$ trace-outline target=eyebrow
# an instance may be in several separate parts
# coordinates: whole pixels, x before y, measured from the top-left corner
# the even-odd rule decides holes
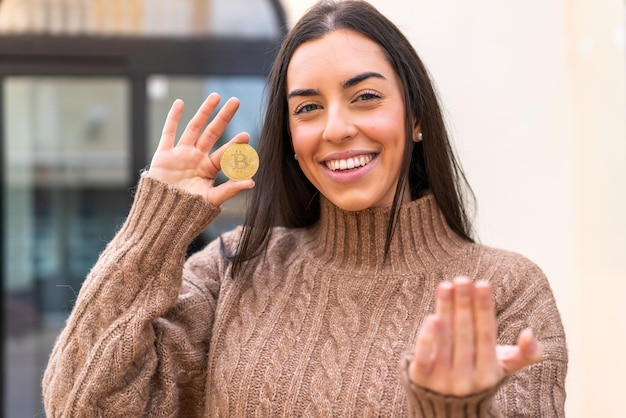
[[[381,74],[376,72],[366,72],[361,74],[360,74],[353,77],[345,81],[342,86],[345,89],[349,88],[367,79],[372,78],[379,78],[385,80],[387,79]]]
[[[352,77],[345,81],[342,85],[343,89],[347,89],[360,83],[370,78],[377,78],[381,79],[386,80],[386,77],[379,73],[375,72],[365,72]],[[319,95],[319,90],[313,89],[295,89],[288,94],[287,99],[298,96],[312,96]]]

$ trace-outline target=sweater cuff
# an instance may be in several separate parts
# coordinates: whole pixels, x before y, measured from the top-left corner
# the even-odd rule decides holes
[[[410,410],[421,412],[415,415],[427,418],[454,418],[458,417],[471,418],[481,418],[502,417],[494,401],[494,396],[504,381],[504,378],[498,385],[475,394],[463,396],[444,395],[430,390],[417,385],[410,380],[409,368],[411,360],[411,354],[407,354],[402,359],[400,364],[402,381],[406,391]]]
[[[140,179],[129,215],[118,235],[124,243],[133,245],[138,252],[148,257],[155,254],[179,254],[184,255],[188,246],[220,213],[220,208],[205,201],[201,196],[195,195],[166,184],[143,173]]]

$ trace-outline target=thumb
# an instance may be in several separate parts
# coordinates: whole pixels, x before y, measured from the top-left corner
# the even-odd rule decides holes
[[[255,184],[254,180],[249,179],[242,181],[236,181],[230,180],[220,185],[208,190],[204,200],[217,206],[219,206],[225,202],[244,190],[253,188]]]
[[[522,331],[519,336],[517,345],[505,345],[497,347],[497,352],[498,360],[505,374],[510,375],[531,364],[535,363],[541,359],[543,352],[543,346],[536,338],[530,329],[528,328]]]

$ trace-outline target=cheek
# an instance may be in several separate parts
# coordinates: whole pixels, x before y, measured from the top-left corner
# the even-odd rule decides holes
[[[295,153],[302,157],[306,156],[310,156],[313,152],[315,148],[317,143],[316,139],[315,131],[309,128],[302,126],[296,126],[290,125],[292,145]]]
[[[374,138],[377,142],[381,143],[384,148],[389,150],[402,149],[403,151],[405,142],[404,125],[404,121],[396,121],[392,118],[386,117],[388,118],[380,118],[368,121],[367,135],[371,138]]]

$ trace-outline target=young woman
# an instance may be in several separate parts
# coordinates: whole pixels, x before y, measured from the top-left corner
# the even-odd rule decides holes
[[[463,197],[464,177],[453,155],[434,90],[419,57],[396,27],[366,2],[319,3],[298,22],[286,38],[269,78],[269,100],[259,148],[261,164],[256,179],[214,185],[224,148],[209,152],[238,108],[238,100],[229,99],[205,128],[220,99],[211,94],[177,141],[175,135],[183,105],[179,100],[173,104],[149,170],[143,174],[127,221],[89,274],[66,326],[53,351],[42,383],[47,416],[403,416],[428,417],[563,416],[567,359],[563,329],[549,284],[540,269],[522,256],[474,243]],[[186,246],[219,214],[219,206],[242,190],[255,187],[244,226],[226,234],[185,261]],[[230,142],[247,143],[248,134],[240,133]]]

